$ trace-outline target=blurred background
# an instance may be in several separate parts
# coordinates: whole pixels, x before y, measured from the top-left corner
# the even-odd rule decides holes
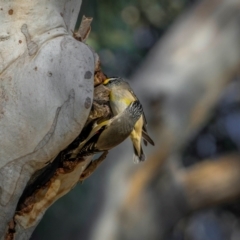
[[[88,17],[93,17],[92,30],[87,42],[100,56],[103,72],[110,76],[122,76],[131,80],[132,75],[140,68],[149,51],[153,48],[156,43],[168,30],[172,23],[178,21],[180,15],[195,4],[202,1],[188,0],[123,0],[119,1],[103,0],[83,0],[79,20],[84,15]],[[41,240],[92,239],[92,233],[96,225],[96,221],[100,215],[105,201],[108,181],[117,156],[127,149],[131,152],[131,142],[128,140],[115,149],[111,151],[106,160],[94,174],[82,184],[78,184],[70,193],[60,199],[50,207],[31,238],[33,240]],[[182,164],[187,168],[208,158],[214,158],[220,155],[239,150],[240,143],[240,80],[237,76],[227,88],[207,123],[189,142],[185,147],[181,157]],[[181,219],[174,227],[166,240],[240,240],[240,223],[239,219],[240,205],[237,200],[230,203],[198,211]],[[132,153],[128,155],[130,165],[132,165]],[[150,117],[150,134],[152,121]],[[141,93],[138,94],[141,101]],[[146,151],[152,151],[151,147]]]

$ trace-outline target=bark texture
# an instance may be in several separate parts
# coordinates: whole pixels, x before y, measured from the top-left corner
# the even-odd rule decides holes
[[[77,182],[82,172],[90,160],[89,158],[83,163],[78,164],[76,168],[67,174],[60,174],[47,189],[38,196],[36,203],[28,213],[14,218],[16,207],[26,185],[33,174],[50,162],[79,135],[86,121],[90,111],[93,97],[93,81],[95,64],[94,53],[84,44],[75,40],[72,34],[80,8],[81,0],[45,0],[41,1],[33,0],[0,0],[0,130],[0,234],[1,240],[8,237],[16,239],[28,239],[47,208],[58,198],[71,189]],[[15,223],[14,230],[11,228]]]

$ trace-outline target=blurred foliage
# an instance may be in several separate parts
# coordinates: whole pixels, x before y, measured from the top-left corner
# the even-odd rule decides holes
[[[222,97],[213,112],[211,117],[208,122],[206,126],[190,141],[183,154],[182,159],[184,166],[190,166],[202,160],[206,160],[208,158],[215,158],[219,156],[227,153],[234,152],[238,151],[240,146],[240,100],[239,92],[240,86],[240,77],[236,77],[226,89]]]
[[[188,0],[132,0],[130,1],[126,0],[118,1],[104,0],[100,1],[94,0],[83,0],[83,2],[77,25],[78,27],[82,16],[93,17],[92,30],[87,43],[97,51],[101,60],[104,72],[110,76],[119,76],[128,77],[140,63],[146,54],[174,20],[192,1]]]

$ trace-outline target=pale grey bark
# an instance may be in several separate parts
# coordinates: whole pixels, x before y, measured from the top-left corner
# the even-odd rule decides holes
[[[45,0],[41,1],[35,0],[0,0],[0,127],[0,237],[4,240],[9,221],[13,219],[18,201],[28,181],[35,171],[43,167],[55,158],[57,154],[72,142],[80,133],[85,123],[89,113],[93,96],[94,55],[90,49],[84,44],[75,40],[72,35],[82,0]],[[63,177],[64,181],[56,179],[57,187],[48,197],[49,202],[45,204],[31,216],[31,212],[23,216],[14,218],[16,225],[14,239],[28,239],[35,227],[50,204],[72,188],[76,183],[81,173],[90,159],[83,164],[79,164],[73,172]],[[42,200],[47,197],[42,195]],[[28,223],[31,217],[31,224]]]

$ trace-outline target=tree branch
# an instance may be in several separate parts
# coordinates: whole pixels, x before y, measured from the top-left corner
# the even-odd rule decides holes
[[[185,193],[191,209],[194,210],[201,208],[212,206],[228,202],[232,200],[240,197],[240,156],[236,154],[237,155],[230,155],[221,157],[213,161],[207,161],[207,160],[188,169],[182,174],[182,184],[183,184]]]

